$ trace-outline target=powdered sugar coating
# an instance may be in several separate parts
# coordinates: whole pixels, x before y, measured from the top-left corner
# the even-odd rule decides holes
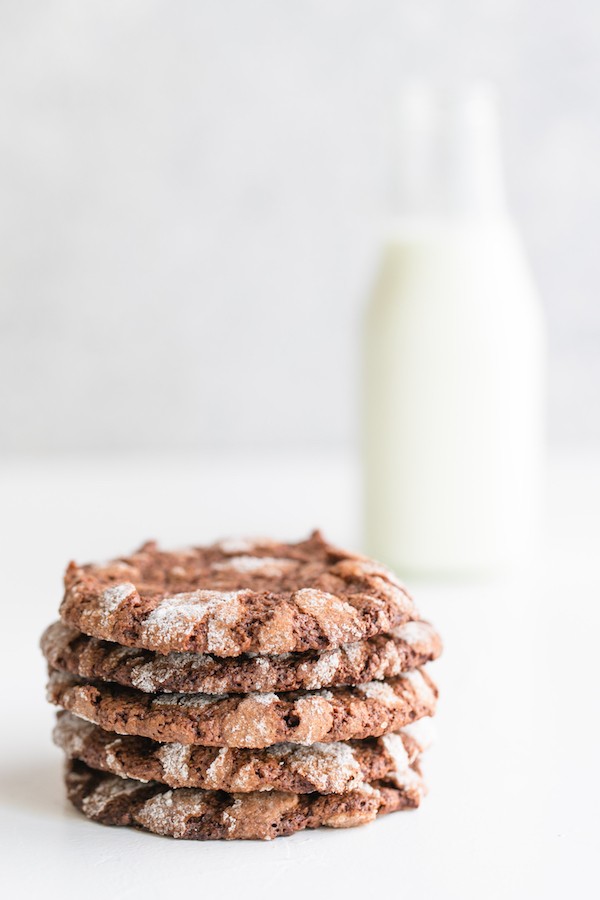
[[[218,789],[221,787],[223,776],[230,758],[233,752],[230,748],[220,748],[216,757],[207,769],[205,779],[208,788]],[[238,788],[233,788],[237,790]]]
[[[231,632],[231,627],[237,624],[242,614],[241,598],[247,595],[246,591],[227,592],[223,593],[205,590],[183,593],[163,598],[142,624],[141,631],[141,639],[144,644],[150,645],[160,651],[168,652],[171,645],[173,632],[179,630],[185,635],[191,635],[198,626],[206,623],[207,627],[206,645],[208,652],[223,656],[236,655],[240,652],[239,646]]]
[[[134,797],[144,788],[139,782],[114,776],[104,778],[91,793],[86,796],[83,802],[83,810],[85,814],[93,818],[100,816],[113,801]]]
[[[407,796],[411,798],[414,805],[418,807],[425,793],[425,787],[421,777],[412,767],[408,767],[403,770],[397,772],[390,776],[390,781]]]
[[[145,802],[136,815],[136,820],[147,829],[158,834],[171,834],[175,837],[180,837],[184,835],[187,822],[191,817],[201,817],[207,810],[206,800],[201,792],[184,790],[184,792],[172,791],[161,793]]]
[[[302,589],[293,594],[292,599],[302,612],[314,618],[334,647],[361,638],[361,630],[356,611],[349,603],[329,593],[313,589]]]
[[[341,648],[344,654],[350,663],[354,668],[358,668],[362,662],[363,654],[363,642],[351,642],[343,644]]]
[[[278,697],[274,694],[251,693],[247,695],[243,695],[235,709],[225,714],[222,731],[224,745],[236,747],[259,747],[268,746],[276,719],[272,708],[278,702]]]
[[[86,744],[92,737],[97,728],[94,724],[78,716],[70,716],[63,726],[63,731],[65,731],[66,746],[62,745],[64,750],[68,746],[68,755],[73,758],[81,758],[81,755],[84,751]]]
[[[109,626],[112,615],[117,612],[127,599],[136,596],[136,586],[129,582],[124,582],[105,589],[100,596],[98,605],[98,609],[100,624],[105,628]]]
[[[340,666],[342,658],[342,651],[338,649],[330,651],[326,651],[320,656],[316,662],[304,663],[299,666],[299,673],[304,687],[310,690],[316,690],[333,683],[337,672]]]
[[[399,677],[407,684],[411,687],[416,696],[425,703],[434,703],[436,698],[436,694],[430,682],[425,679],[421,670],[415,670],[402,673]]]
[[[170,694],[160,694],[155,696],[152,701],[153,706],[157,707],[166,706],[175,706],[186,709],[200,711],[220,701],[227,699],[227,695],[184,694],[176,693]]]
[[[165,777],[168,779],[167,783],[171,782],[180,783],[185,783],[189,777],[189,766],[191,751],[191,747],[175,742],[162,745],[157,753],[161,763]]]
[[[269,705],[275,702],[279,699],[275,693],[266,693],[252,692],[249,696],[254,702],[260,705]]]
[[[116,751],[120,749],[122,745],[122,739],[118,737],[110,743],[105,746],[105,753],[107,765],[110,771],[122,777],[127,775],[120,762]]]
[[[428,623],[418,620],[408,622],[394,630],[394,635],[414,647],[419,645],[429,643],[431,631],[431,627]]]
[[[310,746],[300,747],[289,744],[277,745],[277,750],[285,761],[285,765],[293,772],[298,773],[319,791],[326,792],[340,792],[356,789],[363,781],[362,770],[353,750],[349,744],[342,742],[327,744],[316,742]]]
[[[370,699],[374,699],[385,706],[390,705],[394,705],[397,701],[397,695],[391,685],[386,682],[372,681],[371,682],[357,686],[357,691],[365,697]]]
[[[298,563],[293,560],[285,559],[278,559],[271,557],[259,557],[243,555],[231,557],[221,562],[214,563],[212,568],[216,571],[232,571],[240,573],[247,573],[251,572],[264,574],[268,577],[276,577],[297,567]]]
[[[409,757],[402,739],[401,735],[396,733],[393,733],[382,736],[381,740],[386,750],[389,754],[393,763],[395,773],[402,772],[409,767]]]
[[[426,751],[434,742],[436,738],[436,727],[433,718],[428,715],[405,726],[403,730],[406,734],[417,746],[419,753]]]
[[[164,681],[171,679],[183,670],[190,669],[196,671],[202,668],[203,664],[209,661],[210,657],[203,655],[197,655],[178,653],[171,653],[166,656],[158,657],[147,663],[132,668],[130,681],[133,686],[145,692],[152,693],[162,689]]]
[[[355,576],[359,571],[361,575],[369,575],[384,579],[396,587],[402,588],[402,585],[396,575],[389,568],[378,562],[363,556],[359,557],[355,556],[344,560],[337,564],[336,571],[340,574]]]

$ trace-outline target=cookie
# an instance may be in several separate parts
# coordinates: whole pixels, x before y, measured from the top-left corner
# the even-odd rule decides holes
[[[119,736],[66,712],[60,712],[53,733],[53,740],[69,758],[81,760],[94,769],[144,782],[155,781],[174,788],[188,787],[231,792],[280,791],[299,793],[342,793],[407,770],[432,741],[432,720],[423,718],[399,732],[361,741],[322,743],[309,746],[287,743],[260,750],[209,747],[176,743],[160,743],[138,736]]]
[[[96,771],[79,761],[67,761],[65,780],[69,801],[89,818],[106,825],[131,825],[157,834],[192,840],[270,839],[310,828],[325,826],[339,828],[358,826],[374,820],[378,815],[418,806],[425,791],[419,770],[409,769],[399,780],[379,781],[362,785],[359,789],[341,794],[302,794],[278,791],[242,794],[186,788],[171,789],[155,782],[145,783]]]
[[[47,660],[53,668],[86,678],[115,682],[147,692],[220,693],[277,692],[305,689],[312,690],[339,685],[356,684],[383,679],[420,666],[438,657],[441,651],[441,640],[430,624],[422,621],[412,621],[396,628],[390,635],[380,635],[332,650],[273,656],[241,656],[233,659],[193,653],[172,653],[165,655],[123,646],[88,636],[59,621],[48,627],[41,640],[41,646]]]
[[[387,568],[366,558],[337,549],[316,532],[306,541],[288,544],[271,541],[223,541],[215,545],[174,552],[161,551],[155,543],[149,543],[130,556],[100,565],[69,565],[65,577],[65,595],[59,611],[64,622],[91,636],[121,644],[164,653],[189,651],[231,658],[250,652],[265,655],[331,649],[387,632],[418,615],[406,590]]]
[[[354,687],[340,687],[307,693],[253,693],[244,695],[166,694],[151,695],[109,683],[90,683],[61,672],[52,671],[48,685],[48,700],[112,732],[142,736],[161,741],[224,747],[261,748],[284,742],[307,744],[366,738],[397,730],[414,720],[434,714],[437,696],[435,685],[423,670],[414,670],[384,681],[373,681]]]

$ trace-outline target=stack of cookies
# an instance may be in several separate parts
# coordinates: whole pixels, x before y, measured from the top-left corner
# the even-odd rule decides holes
[[[68,566],[60,621],[47,628],[41,643],[50,671],[48,701],[60,707],[53,741],[66,752],[66,787],[69,800],[89,818],[105,824],[131,825],[162,835],[188,839],[267,839],[318,826],[348,827],[366,823],[383,813],[418,807],[424,793],[419,758],[428,745],[438,690],[422,667],[440,654],[441,642],[432,626],[419,618],[410,596],[388,569],[364,557],[330,546],[317,531],[306,541],[289,544],[268,540],[228,540],[206,547],[166,553],[150,542],[133,554],[102,565]]]

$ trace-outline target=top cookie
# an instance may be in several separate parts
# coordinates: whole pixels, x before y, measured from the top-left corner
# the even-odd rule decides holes
[[[382,633],[418,616],[407,590],[386,567],[362,556],[341,550],[327,543],[317,531],[305,541],[287,544],[268,540],[225,540],[213,545],[174,552],[161,551],[152,541],[133,554],[104,564],[69,565],[65,575],[65,595],[59,612],[65,622],[94,637],[165,654],[175,651],[189,651],[233,658],[245,652],[265,655],[334,648]]]

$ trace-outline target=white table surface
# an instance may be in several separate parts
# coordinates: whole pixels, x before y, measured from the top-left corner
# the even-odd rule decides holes
[[[317,896],[361,897],[385,895],[419,899],[600,897],[598,870],[599,746],[596,654],[600,620],[600,465],[591,455],[559,458],[550,469],[544,550],[528,571],[491,584],[411,584],[422,611],[437,624],[445,640],[445,655],[434,667],[441,690],[437,745],[428,753],[424,768],[431,792],[419,811],[390,816],[361,829],[306,832],[269,843],[178,842],[126,829],[108,828],[89,822],[67,805],[61,782],[61,757],[49,738],[54,714],[44,700],[44,665],[37,644],[41,631],[55,616],[60,597],[62,568],[69,559],[101,559],[130,549],[150,536],[174,547],[230,534],[258,533],[300,537],[318,523],[333,541],[359,547],[357,474],[353,461],[331,457],[296,459],[137,460],[4,463],[0,477],[3,600],[0,846],[2,897],[119,898],[181,896],[183,890],[200,897]]]

